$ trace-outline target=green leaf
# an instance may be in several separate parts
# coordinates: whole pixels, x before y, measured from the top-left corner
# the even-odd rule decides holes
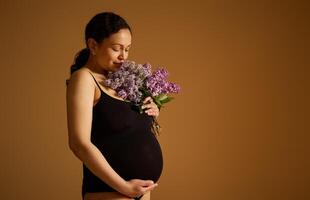
[[[155,102],[159,107],[162,106],[162,102],[156,98],[154,98]]]
[[[161,101],[162,104],[166,103],[172,100],[173,98],[174,100],[174,97],[170,97],[168,96],[167,98]]]
[[[169,97],[165,94],[161,94],[156,97],[161,101],[163,101],[165,99]]]

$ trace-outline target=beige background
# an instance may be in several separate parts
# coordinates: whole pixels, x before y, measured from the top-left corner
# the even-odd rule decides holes
[[[84,47],[84,27],[94,14],[104,11],[113,11],[124,17],[133,29],[133,44],[129,58],[141,63],[149,62],[154,66],[165,66],[170,72],[169,80],[181,84],[182,92],[162,110],[160,117],[163,132],[159,138],[164,156],[164,170],[159,182],[159,187],[152,192],[152,200],[190,199],[213,200],[296,200],[310,199],[309,124],[309,33],[309,5],[304,1],[145,1],[80,1],[34,1],[1,0],[1,49],[1,149],[1,199],[10,200],[57,200],[61,199],[72,200],[80,199],[82,173],[81,163],[68,148],[67,136],[65,92],[65,81],[69,76],[69,68],[77,51]]]

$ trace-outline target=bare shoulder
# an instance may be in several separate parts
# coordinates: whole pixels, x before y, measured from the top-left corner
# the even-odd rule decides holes
[[[72,73],[68,81],[68,87],[69,85],[73,86],[72,85],[84,83],[84,84],[91,83],[91,76],[88,70],[82,68]]]
[[[67,94],[70,95],[74,94],[75,93],[79,91],[77,90],[83,90],[85,93],[85,90],[89,90],[93,92],[95,88],[93,82],[92,83],[92,78],[90,74],[87,69],[80,69],[76,71],[71,75],[67,85]],[[87,92],[88,94],[90,93],[88,92]]]
[[[85,69],[80,69],[72,73],[68,82],[66,94],[66,98],[68,106],[73,107],[71,110],[76,109],[77,106],[84,109],[88,109],[92,107],[96,90],[95,86],[92,79],[93,79],[89,72]]]

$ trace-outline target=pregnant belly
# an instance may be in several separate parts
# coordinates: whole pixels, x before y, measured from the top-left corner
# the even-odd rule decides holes
[[[158,181],[162,172],[163,166],[163,161],[162,152],[159,144],[155,136],[150,132],[141,131],[133,134],[117,134],[117,136],[105,139],[105,144],[101,146],[100,150],[107,160],[111,166],[120,176],[126,180],[135,179],[152,180],[156,183]]]

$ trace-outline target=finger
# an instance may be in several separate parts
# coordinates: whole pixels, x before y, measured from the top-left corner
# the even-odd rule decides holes
[[[144,111],[146,112],[153,113],[157,113],[157,109],[155,108],[150,108]]]
[[[159,113],[158,107],[157,109],[156,107],[154,108],[154,107],[147,110],[148,111],[154,113]]]
[[[148,115],[157,117],[159,115],[158,112],[150,111],[146,111],[146,112]]]
[[[153,114],[152,110],[146,110],[145,112],[149,115],[153,115]]]
[[[148,102],[149,101],[153,102],[152,101],[152,98],[149,96],[145,98],[143,102],[144,103]]]
[[[145,104],[149,99],[149,97],[147,97],[143,100],[143,104]]]
[[[152,190],[159,185],[156,183],[147,187],[143,187],[142,190],[143,193],[145,193]]]
[[[156,109],[157,105],[154,103],[150,103],[148,104],[142,105],[142,109],[147,108],[149,108]]]
[[[145,110],[150,110],[155,111],[159,110],[157,106],[155,105],[156,106],[152,105],[144,106],[148,109]]]
[[[142,109],[145,108],[156,108],[157,110],[158,107],[156,103],[152,102],[150,103],[144,104],[142,105]]]
[[[141,180],[141,186],[149,186],[154,184],[155,183],[151,180]]]
[[[149,104],[145,104],[141,106],[142,109],[150,107],[149,106]]]

